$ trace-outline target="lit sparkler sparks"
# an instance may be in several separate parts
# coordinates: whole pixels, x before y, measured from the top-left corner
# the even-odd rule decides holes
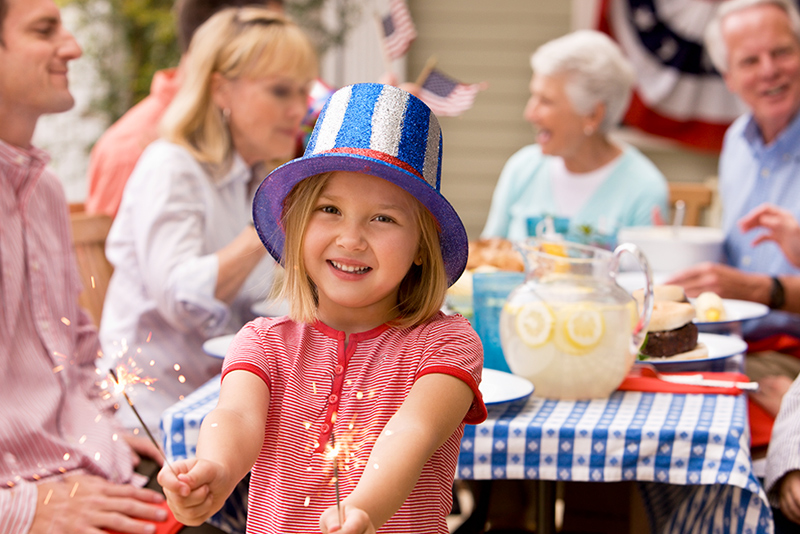
[[[121,364],[117,366],[115,370],[110,371],[114,378],[115,383],[112,394],[117,395],[125,392],[128,387],[136,385],[144,385],[149,391],[154,391],[153,383],[157,381],[156,378],[140,376],[143,370],[132,357],[128,357],[127,364]]]
[[[177,474],[168,460],[163,450],[147,426],[125,390],[126,382],[120,379],[114,369],[109,369],[109,373],[113,378],[116,385],[115,388],[115,392],[121,392],[124,396],[129,405],[151,441],[162,456],[163,460],[173,473],[177,476]],[[126,377],[131,376],[137,376],[135,375],[127,374]]]
[[[344,514],[341,505],[339,474],[339,454],[340,450],[338,445],[335,441],[333,432],[331,432],[330,439],[331,450],[329,451],[328,456],[333,460],[333,469],[335,486],[335,490],[339,525],[343,525],[344,521]]]

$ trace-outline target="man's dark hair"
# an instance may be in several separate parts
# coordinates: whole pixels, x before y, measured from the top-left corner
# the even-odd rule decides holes
[[[250,5],[283,5],[283,1],[269,0],[176,0],[176,12],[178,40],[182,53],[187,51],[193,35],[198,28],[215,13],[227,7],[240,7]],[[1,5],[6,0],[0,0]]]
[[[7,14],[8,9],[8,5],[7,0],[0,0],[0,46],[5,46],[3,38],[3,30],[5,18]]]

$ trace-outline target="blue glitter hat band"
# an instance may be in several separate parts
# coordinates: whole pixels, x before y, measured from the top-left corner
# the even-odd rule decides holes
[[[281,261],[285,235],[280,223],[284,198],[299,181],[318,174],[335,171],[350,171],[373,175],[387,180],[406,190],[425,206],[437,220],[440,231],[440,242],[449,284],[455,282],[466,266],[468,247],[467,235],[460,218],[440,192],[442,137],[438,120],[424,103],[412,95],[396,87],[377,84],[357,84],[340,89],[334,93],[320,114],[304,155],[277,168],[260,185],[254,201],[254,221],[258,232],[267,249],[276,260]]]

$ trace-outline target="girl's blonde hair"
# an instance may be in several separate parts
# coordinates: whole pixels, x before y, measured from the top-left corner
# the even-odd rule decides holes
[[[330,172],[309,177],[296,184],[284,200],[281,222],[285,232],[282,261],[286,271],[281,296],[289,300],[291,304],[289,316],[294,320],[302,322],[313,322],[317,316],[318,294],[314,284],[307,274],[302,252],[306,229],[319,197],[332,173]],[[420,230],[420,243],[419,254],[421,265],[413,264],[402,281],[398,292],[397,317],[391,323],[393,327],[408,327],[419,325],[433,317],[442,306],[448,285],[446,272],[440,246],[438,223],[432,214],[415,199],[417,207],[417,220]]]
[[[317,55],[311,42],[299,27],[280,14],[262,7],[225,8],[215,14],[197,30],[192,39],[186,59],[184,82],[161,120],[161,133],[164,138],[185,148],[200,162],[223,167],[231,162],[234,150],[230,134],[224,119],[222,110],[214,103],[212,96],[212,77],[216,72],[228,79],[264,77],[280,73],[311,80],[316,76],[318,67]]]

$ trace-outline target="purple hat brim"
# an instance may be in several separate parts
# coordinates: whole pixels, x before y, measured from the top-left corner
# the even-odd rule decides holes
[[[275,260],[281,263],[285,237],[281,222],[284,199],[295,185],[307,177],[334,171],[348,171],[372,175],[386,180],[406,190],[430,211],[439,224],[439,239],[449,286],[453,284],[463,272],[466,266],[468,254],[468,240],[466,231],[460,218],[449,202],[435,189],[422,179],[399,167],[374,158],[358,154],[337,152],[305,156],[288,162],[271,172],[260,185],[256,193],[253,206],[253,214],[255,227],[264,245]]]

